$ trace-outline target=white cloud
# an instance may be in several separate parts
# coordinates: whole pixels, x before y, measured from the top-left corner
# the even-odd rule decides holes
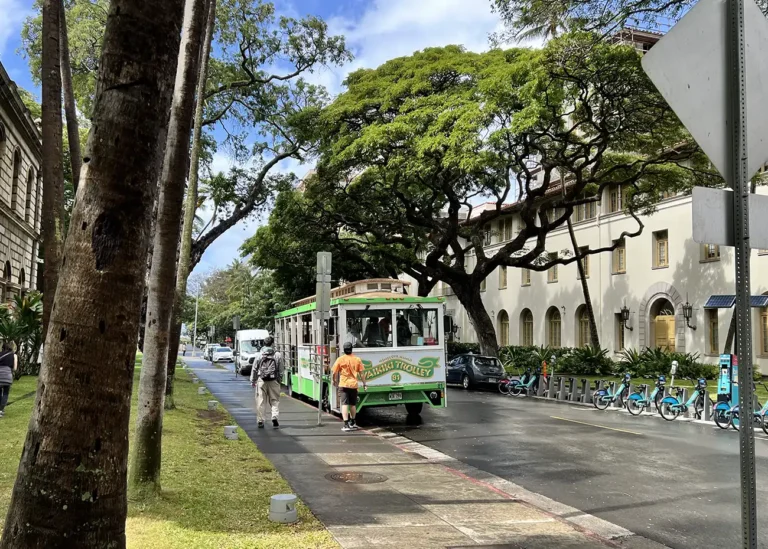
[[[24,2],[20,0],[0,0],[0,38],[0,54],[4,53],[7,43],[11,36],[18,35],[20,32],[21,26],[25,18],[32,13],[29,7],[30,2]]]
[[[360,68],[375,68],[390,59],[411,54],[428,47],[437,47],[453,44],[462,45],[471,51],[484,51],[489,49],[489,34],[501,30],[500,17],[491,11],[491,3],[486,0],[373,0],[359,19],[355,20],[341,17],[331,18],[328,22],[331,33],[345,35],[348,46],[354,53],[356,59],[340,68],[323,68],[306,77],[314,83],[322,84],[334,95],[343,91],[342,82],[350,72]]]

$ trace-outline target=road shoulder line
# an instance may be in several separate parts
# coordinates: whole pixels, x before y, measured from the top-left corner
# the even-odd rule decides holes
[[[418,455],[431,462],[440,464],[448,469],[481,483],[509,497],[544,511],[559,519],[569,523],[584,532],[606,540],[613,541],[622,546],[631,539],[642,537],[625,528],[551,499],[538,493],[532,492],[512,482],[462,462],[450,456],[381,427],[366,430],[372,434],[382,438],[404,450]],[[650,544],[644,546],[662,549],[666,546],[642,538]]]

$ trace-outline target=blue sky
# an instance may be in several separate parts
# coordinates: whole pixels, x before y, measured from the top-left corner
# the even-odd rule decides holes
[[[334,95],[342,91],[342,81],[349,72],[358,68],[373,68],[391,58],[410,54],[425,47],[452,44],[462,44],[472,51],[487,50],[489,33],[499,29],[499,18],[490,11],[490,0],[273,0],[278,11],[296,17],[312,14],[326,19],[333,34],[344,34],[355,59],[344,66],[320,70],[305,77],[314,83],[322,84]],[[20,32],[23,21],[32,12],[33,0],[0,0],[0,61],[17,84],[31,91],[39,98],[39,91],[32,83],[26,61],[17,51],[20,46]],[[239,256],[238,248],[247,237],[251,236],[263,219],[253,219],[240,224],[218,239],[205,254],[197,271],[204,271],[224,267]],[[292,171],[300,177],[310,168],[291,161],[278,166],[283,171]],[[219,152],[214,159],[214,168],[224,170],[232,164],[225,152]]]

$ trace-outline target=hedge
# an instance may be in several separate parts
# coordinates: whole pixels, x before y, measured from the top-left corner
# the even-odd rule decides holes
[[[589,347],[581,348],[561,348],[509,346],[499,349],[499,355],[508,373],[519,373],[529,368],[534,369],[540,367],[543,361],[547,361],[550,372],[554,371],[560,374],[589,375],[619,375],[626,372],[635,377],[669,375],[672,361],[678,361],[677,377],[716,379],[718,375],[718,366],[702,363],[698,353],[676,353],[658,349],[645,349],[641,351],[630,349],[623,351],[619,360],[613,361],[608,350]],[[479,354],[479,346],[473,343],[449,342],[447,348],[448,360],[459,354],[470,353]],[[756,368],[755,380],[759,380],[762,376]],[[550,358],[555,356],[554,365]]]

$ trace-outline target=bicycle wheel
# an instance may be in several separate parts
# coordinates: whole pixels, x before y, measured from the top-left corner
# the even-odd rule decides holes
[[[724,430],[729,428],[730,424],[730,408],[727,404],[723,403],[719,403],[713,410],[713,417],[714,421],[719,428]]]
[[[505,395],[509,395],[510,393],[510,383],[506,381],[503,381],[498,383],[498,389],[501,394]]]
[[[733,407],[730,411],[730,424],[732,428],[738,431],[740,427],[739,408],[738,405]]]
[[[604,391],[597,391],[593,396],[593,405],[599,410],[606,410],[610,403],[610,396]]]
[[[654,399],[654,403],[656,407],[657,411],[660,407],[661,402],[664,397],[664,391],[658,391]]]
[[[766,420],[765,413],[764,413],[760,415],[760,423],[763,431],[768,435],[768,425],[766,424]]]
[[[518,383],[511,383],[509,389],[509,393],[507,394],[510,394],[514,396],[519,396],[522,392],[522,384]]]
[[[681,414],[681,410],[679,401],[673,397],[666,397],[661,403],[661,407],[659,408],[659,412],[662,418],[668,421],[673,421]]]
[[[640,415],[643,411],[645,407],[645,403],[643,397],[638,393],[634,393],[626,400],[626,408],[629,413],[635,416]]]

